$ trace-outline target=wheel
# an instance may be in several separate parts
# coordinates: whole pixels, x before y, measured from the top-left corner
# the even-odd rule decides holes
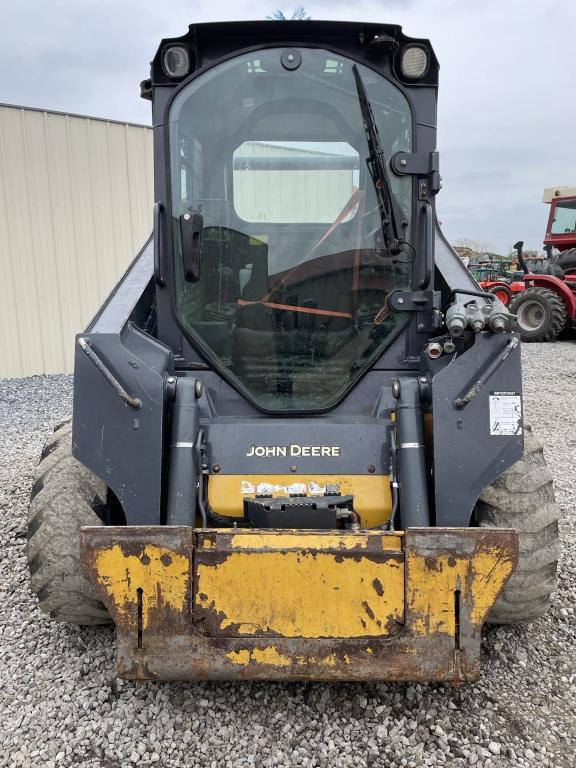
[[[509,305],[510,312],[517,316],[518,329],[523,342],[537,342],[554,341],[567,323],[567,316],[565,304],[552,289],[534,287],[526,289],[513,297]]]
[[[474,515],[479,527],[502,527],[515,528],[519,535],[519,559],[517,568],[507,583],[488,616],[487,621],[494,624],[511,624],[534,620],[543,615],[549,608],[551,595],[555,589],[559,549],[559,535],[558,530],[559,508],[555,501],[551,472],[547,466],[542,447],[527,427],[525,434],[525,452],[523,458],[511,467],[483,492],[476,505]]]
[[[554,263],[561,267],[565,274],[576,274],[576,247],[563,252],[554,258]]]
[[[486,289],[485,288],[486,292],[494,295],[506,306],[509,302],[512,296],[512,292],[506,284],[502,283],[502,284],[493,285]]]
[[[83,625],[106,624],[112,622],[105,607],[95,595],[90,583],[83,573],[80,563],[79,540],[81,527],[103,525],[103,519],[107,519],[107,486],[72,456],[72,423],[68,420],[58,427],[47,442],[41,455],[31,496],[28,519],[28,559],[31,589],[38,597],[40,609],[49,614],[51,619]]]

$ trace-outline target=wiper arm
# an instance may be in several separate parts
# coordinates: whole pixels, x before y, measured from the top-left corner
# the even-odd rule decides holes
[[[369,154],[366,162],[374,184],[381,218],[384,241],[387,251],[392,255],[396,255],[402,252],[404,248],[404,241],[400,234],[393,201],[390,182],[387,169],[387,163],[382,149],[378,130],[364,84],[356,64],[352,68],[354,76],[368,144]]]

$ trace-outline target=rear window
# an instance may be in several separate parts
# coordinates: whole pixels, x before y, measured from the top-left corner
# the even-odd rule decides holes
[[[280,142],[246,141],[236,149],[233,156],[233,201],[236,214],[246,222],[273,223],[330,223],[342,214],[341,221],[350,220],[357,208],[353,203],[353,198],[359,184],[359,153],[347,142]]]

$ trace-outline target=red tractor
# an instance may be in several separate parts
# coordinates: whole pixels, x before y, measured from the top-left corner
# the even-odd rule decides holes
[[[576,275],[576,187],[545,188],[543,202],[550,204],[550,209],[544,242],[544,246],[550,257],[553,248],[561,252],[553,258],[553,262],[562,268],[566,275]]]
[[[576,248],[567,249],[546,264],[545,272],[541,274],[530,273],[522,254],[523,242],[519,241],[514,247],[518,254],[518,260],[524,272],[524,290],[516,294],[509,303],[509,309],[517,318],[518,329],[523,342],[537,342],[554,341],[564,329],[576,327]],[[573,200],[573,217],[576,217],[576,196]],[[572,245],[576,244],[576,229],[572,234]],[[547,237],[554,236],[549,224]],[[554,214],[555,205],[551,211],[551,218]],[[551,248],[553,243],[547,243]]]
[[[514,292],[511,285],[505,279],[495,267],[480,267],[472,272],[473,273],[482,289],[487,292],[495,295],[504,305],[508,305]]]
[[[487,261],[468,265],[469,270],[482,289],[488,293],[494,294],[504,305],[508,305],[513,295],[519,291],[524,290],[524,283],[516,278],[510,278],[505,271],[506,266],[511,266],[502,262],[494,261]]]

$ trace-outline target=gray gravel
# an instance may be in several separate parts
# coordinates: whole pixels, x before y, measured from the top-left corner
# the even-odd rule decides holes
[[[528,345],[524,351],[527,418],[545,442],[547,456],[554,469],[558,497],[565,515],[562,527],[563,553],[559,588],[549,615],[529,627],[486,629],[483,642],[483,676],[481,682],[458,689],[436,685],[212,684],[126,684],[114,679],[114,637],[112,629],[78,628],[52,624],[40,614],[28,588],[25,558],[25,517],[34,466],[51,427],[71,411],[71,379],[62,375],[0,382],[0,552],[0,766],[98,766],[105,768],[139,765],[176,766],[386,766],[546,766],[571,767],[576,765],[576,612],[576,536],[573,500],[576,489],[576,433],[572,414],[576,400],[576,343],[562,342],[551,345]]]

